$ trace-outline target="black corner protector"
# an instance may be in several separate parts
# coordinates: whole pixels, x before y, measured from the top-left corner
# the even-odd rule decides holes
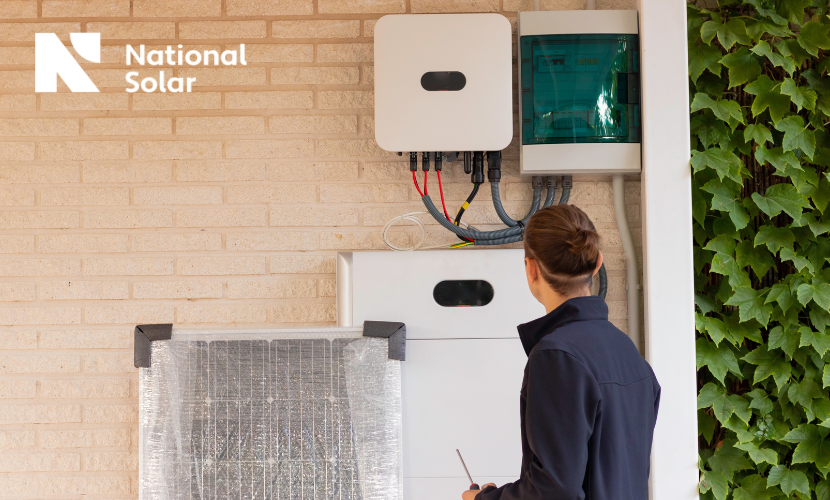
[[[405,359],[406,327],[404,323],[400,322],[372,321],[365,321],[363,327],[363,336],[369,337],[384,338],[388,338],[388,357],[395,360],[404,361]]]
[[[151,342],[159,340],[168,340],[172,338],[172,324],[151,324],[147,325],[136,325],[134,332],[135,339],[134,342],[134,366],[137,368],[149,368],[151,364],[150,356],[151,352]]]

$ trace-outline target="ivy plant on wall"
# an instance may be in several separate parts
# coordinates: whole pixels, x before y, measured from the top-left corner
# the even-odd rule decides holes
[[[830,135],[827,130],[830,123],[830,20],[827,0],[725,0],[688,5],[688,22],[696,292],[700,493],[704,499],[765,500],[783,498],[830,500],[830,255]]]

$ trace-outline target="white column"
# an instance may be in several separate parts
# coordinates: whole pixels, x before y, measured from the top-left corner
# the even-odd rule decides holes
[[[651,364],[662,387],[662,396],[652,455],[651,500],[690,500],[698,498],[695,339],[694,312],[691,188],[686,20],[686,0],[639,0],[642,59],[643,131],[642,211],[643,221],[645,339],[646,357]]]

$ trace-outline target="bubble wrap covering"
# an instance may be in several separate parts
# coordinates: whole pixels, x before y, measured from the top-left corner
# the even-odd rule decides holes
[[[140,370],[140,500],[402,500],[402,475],[400,362],[387,359],[387,340],[372,338],[316,338],[261,340],[173,341],[152,342],[152,367]]]

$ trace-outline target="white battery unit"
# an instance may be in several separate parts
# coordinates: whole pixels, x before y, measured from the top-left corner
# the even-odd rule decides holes
[[[589,173],[598,174],[639,173],[641,166],[640,78],[638,19],[636,10],[614,11],[542,11],[522,12],[518,13],[519,79],[518,92],[521,136],[520,173],[532,175]]]
[[[474,481],[501,484],[518,479],[521,467],[519,400],[523,372],[527,359],[515,326],[544,315],[546,310],[531,295],[526,282],[522,250],[500,249],[495,250],[408,252],[369,252],[339,253],[337,261],[337,313],[339,326],[360,325],[366,320],[401,321],[406,324],[406,356],[401,365],[402,387],[403,475],[404,500],[456,500],[470,484],[454,450],[460,449]]]
[[[498,14],[406,14],[383,16],[374,27],[375,133],[377,144],[385,150],[399,152],[428,151],[476,151],[501,150],[508,146],[513,136],[512,99],[512,39],[510,21]]]

